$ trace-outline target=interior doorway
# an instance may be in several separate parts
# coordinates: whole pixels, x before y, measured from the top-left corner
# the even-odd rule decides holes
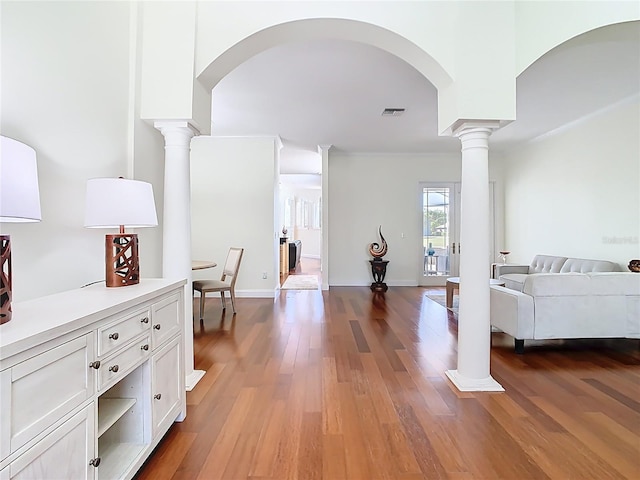
[[[302,275],[313,274],[321,278],[322,222],[321,175],[281,174],[279,187],[280,209],[280,216],[282,228],[281,241],[285,242],[281,247],[281,256],[280,279],[282,284],[289,275]]]

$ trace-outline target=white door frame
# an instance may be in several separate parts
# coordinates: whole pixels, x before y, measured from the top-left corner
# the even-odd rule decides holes
[[[418,184],[420,230],[421,234],[418,267],[418,286],[445,286],[447,277],[459,276],[460,243],[459,239],[460,225],[460,210],[461,182],[429,182],[425,181]],[[423,192],[424,188],[441,188],[449,187],[451,192],[449,200],[449,267],[449,275],[424,275],[424,260],[423,235]],[[491,262],[495,261],[496,250],[495,213],[496,204],[495,199],[495,181],[489,181],[489,188],[490,199],[489,203],[490,211],[490,250],[488,254]]]
[[[458,271],[458,263],[457,255],[452,255],[453,249],[453,244],[458,245],[459,225],[459,201],[460,182],[433,182],[423,181],[418,184],[420,235],[420,246],[418,267],[418,286],[445,286],[446,278],[452,276],[456,276]],[[449,238],[448,242],[449,254],[449,273],[446,275],[424,275],[424,267],[426,258],[423,245],[424,233],[424,216],[423,218],[424,207],[423,196],[425,188],[449,188]]]

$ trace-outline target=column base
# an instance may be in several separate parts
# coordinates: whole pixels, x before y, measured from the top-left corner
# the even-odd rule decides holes
[[[185,379],[185,387],[186,391],[192,391],[193,389],[206,373],[204,370],[194,370],[191,374],[187,375]]]
[[[475,391],[498,392],[505,392],[504,388],[490,376],[480,379],[476,379],[470,378],[460,375],[457,370],[447,370],[445,373],[452,383],[461,391]]]

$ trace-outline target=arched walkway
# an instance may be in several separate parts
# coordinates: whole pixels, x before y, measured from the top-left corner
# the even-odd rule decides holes
[[[228,73],[243,62],[266,49],[288,42],[316,39],[334,39],[355,41],[377,47],[402,59],[419,71],[438,89],[448,86],[452,81],[452,77],[433,57],[410,41],[394,32],[373,24],[351,20],[332,18],[308,19],[289,22],[266,28],[240,41],[217,58],[211,60],[210,64],[196,77],[201,81],[205,88],[210,90]]]

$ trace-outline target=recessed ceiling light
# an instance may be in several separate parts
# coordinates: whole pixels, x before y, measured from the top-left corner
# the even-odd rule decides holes
[[[382,116],[398,116],[402,115],[405,111],[405,108],[385,108],[382,113]]]

